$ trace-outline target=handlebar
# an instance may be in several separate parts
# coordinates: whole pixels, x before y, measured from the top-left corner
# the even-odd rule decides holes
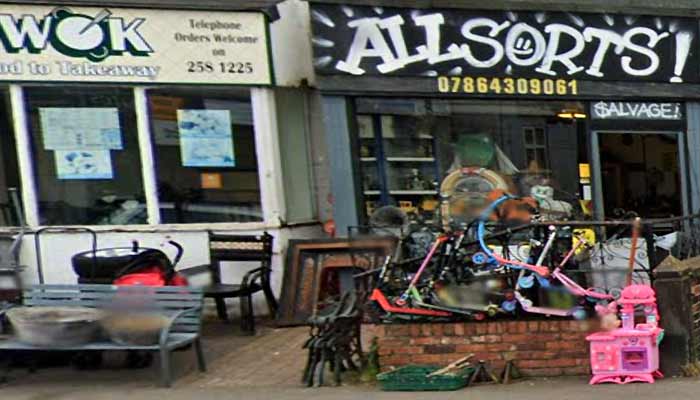
[[[178,264],[182,257],[184,253],[184,250],[182,246],[177,242],[173,240],[168,240],[169,244],[176,248],[177,252],[176,256],[174,258],[173,263],[173,267],[174,267]]]

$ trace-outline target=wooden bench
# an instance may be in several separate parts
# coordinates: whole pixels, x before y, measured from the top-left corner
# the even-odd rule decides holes
[[[31,307],[45,306],[107,308],[115,304],[122,306],[132,304],[141,311],[146,307],[150,311],[160,312],[169,317],[169,323],[161,330],[158,344],[148,346],[130,345],[122,345],[106,339],[77,346],[57,347],[32,346],[12,339],[0,340],[0,351],[5,350],[77,351],[88,350],[100,351],[105,350],[134,350],[159,352],[160,358],[161,379],[163,386],[170,387],[172,380],[171,353],[175,350],[191,345],[196,355],[199,371],[206,372],[206,366],[200,336],[203,296],[202,290],[190,287],[163,287],[92,285],[82,284],[80,285],[35,285],[23,291],[23,305]]]

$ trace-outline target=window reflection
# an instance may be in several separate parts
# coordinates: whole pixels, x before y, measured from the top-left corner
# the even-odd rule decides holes
[[[517,195],[534,197],[542,213],[549,218],[570,218],[581,213],[581,189],[578,164],[587,162],[585,123],[581,120],[560,117],[561,110],[575,110],[582,115],[584,108],[580,103],[558,102],[451,100],[360,98],[356,102],[360,165],[366,213],[370,216],[378,207],[395,204],[414,218],[435,222],[440,214],[449,214],[452,223],[467,223],[475,217],[488,200],[489,193],[500,190]]]
[[[252,109],[249,90],[210,91],[153,90],[149,92],[149,106],[155,156],[161,219],[163,223],[247,222],[262,220]]]

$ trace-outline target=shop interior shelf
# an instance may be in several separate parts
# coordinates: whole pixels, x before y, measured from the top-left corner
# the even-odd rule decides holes
[[[434,162],[436,158],[432,157],[387,157],[386,160],[390,162]]]
[[[381,191],[379,190],[366,190],[362,193],[364,193],[364,195],[380,195],[381,193]]]
[[[361,157],[360,161],[361,160],[363,162],[376,162],[376,157]]]
[[[390,189],[389,194],[394,195],[437,195],[438,191],[436,190],[391,190]]]

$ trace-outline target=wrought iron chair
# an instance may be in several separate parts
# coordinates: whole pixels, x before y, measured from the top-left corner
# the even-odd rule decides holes
[[[241,327],[243,331],[251,334],[255,334],[255,323],[252,298],[253,294],[262,291],[266,299],[271,316],[276,315],[278,305],[270,285],[271,263],[273,251],[273,236],[266,232],[259,236],[246,235],[216,234],[209,231],[209,246],[211,263],[185,269],[178,271],[187,276],[191,276],[203,273],[210,273],[211,281],[204,289],[204,298],[211,298],[215,301],[219,318],[225,321],[229,320],[225,299],[230,298],[240,298],[241,322]],[[239,284],[223,283],[221,269],[223,262],[259,262],[260,266],[246,273]]]

